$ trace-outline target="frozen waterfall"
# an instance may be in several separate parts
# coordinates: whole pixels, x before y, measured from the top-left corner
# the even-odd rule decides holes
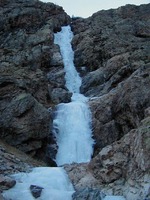
[[[16,183],[15,187],[5,191],[3,194],[6,199],[17,200],[35,200],[35,199],[32,195],[30,190],[30,186],[33,185],[40,186],[42,189],[43,187],[41,195],[38,199],[41,200],[70,200],[72,199],[72,195],[74,192],[73,186],[70,182],[64,169],[59,167],[51,168],[53,167],[40,167],[36,168],[32,168],[34,169],[29,173],[20,173],[12,175],[12,178],[16,180]]]
[[[55,114],[55,117],[53,121],[53,133],[55,134],[58,146],[58,152],[56,156],[56,162],[58,166],[68,163],[68,164],[75,162],[79,163],[86,162],[90,161],[93,150],[93,143],[91,127],[91,114],[87,103],[88,99],[79,93],[81,84],[81,79],[78,73],[75,68],[73,61],[74,57],[74,53],[72,49],[71,42],[73,35],[70,26],[66,26],[62,28],[61,32],[56,33],[54,39],[54,43],[59,45],[64,64],[65,75],[66,85],[69,91],[73,93],[72,102],[68,103],[62,103],[57,106],[57,110]]]
[[[73,35],[71,31],[70,26],[65,26],[67,27],[62,27],[62,31],[55,34],[55,44],[59,44],[64,63],[66,83],[66,87],[73,93],[72,97],[72,101],[69,103],[62,103],[58,105],[53,123],[53,132],[57,139],[58,148],[58,152],[56,157],[56,161],[59,166],[67,163],[78,162],[76,163],[86,162],[90,161],[93,150],[93,143],[91,127],[91,114],[87,103],[88,99],[79,93],[81,84],[81,79],[75,69],[73,62],[74,54],[71,47],[71,42]],[[71,200],[74,192],[73,186],[71,184],[65,171],[62,167],[40,167],[36,168],[33,168],[30,173],[20,173],[12,175],[12,178],[16,180],[16,186],[2,193],[6,199],[17,200],[32,200],[36,199],[32,196],[30,189],[30,185],[35,185],[42,188],[41,196],[37,199],[42,200]],[[103,200],[124,200],[124,198],[120,196],[106,196]]]
[[[71,43],[73,36],[73,34],[71,30],[70,26],[65,26],[64,28],[63,26],[61,32],[56,33],[54,37],[54,43],[59,45],[60,47],[60,51],[63,59],[65,74],[66,86],[70,92],[75,93],[79,93],[80,88],[81,84],[81,79],[76,70],[73,62],[74,58],[74,53],[72,49]]]

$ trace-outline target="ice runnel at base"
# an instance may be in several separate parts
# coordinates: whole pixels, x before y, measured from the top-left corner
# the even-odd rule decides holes
[[[85,162],[89,162],[93,153],[93,143],[91,127],[91,115],[90,110],[87,104],[88,99],[83,95],[79,93],[81,84],[81,78],[76,70],[73,62],[74,58],[74,53],[72,49],[71,42],[73,35],[70,26],[64,26],[60,32],[56,33],[54,39],[54,43],[59,45],[61,54],[63,59],[65,74],[66,86],[69,91],[73,93],[72,98],[72,102],[68,103],[62,103],[57,106],[57,110],[53,122],[53,132],[56,138],[57,143],[58,147],[58,151],[56,157],[56,162],[58,166],[65,164],[69,164],[74,162],[79,163]]]
[[[74,191],[73,187],[69,180],[67,175],[64,169],[59,167],[36,167],[38,168],[33,168],[32,172],[28,173],[20,173],[12,175],[12,177],[16,180],[16,184],[13,188],[8,190],[3,193],[4,198],[14,200],[35,200],[35,199],[32,195],[30,189],[30,185],[34,185],[39,186],[43,188],[40,197],[38,197],[38,200],[70,200],[72,199],[72,195]]]

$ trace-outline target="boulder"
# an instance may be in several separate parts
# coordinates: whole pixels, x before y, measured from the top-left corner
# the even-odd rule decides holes
[[[42,190],[45,189],[39,186],[34,185],[30,185],[30,190],[33,196],[33,197],[37,198],[41,196]]]
[[[127,199],[131,199],[135,200],[140,199],[144,199],[146,193],[148,195],[149,180],[148,182],[149,176],[149,167],[150,163],[148,158],[149,146],[148,141],[150,130],[149,132],[150,118],[148,117],[143,120],[138,128],[131,131],[127,134],[120,140],[102,149],[96,157],[90,162],[89,166],[94,173],[94,177],[99,180],[102,184],[106,184],[107,190],[112,188],[117,190],[115,193],[120,190]],[[107,188],[108,184],[110,186]],[[118,182],[120,179],[120,183]]]
[[[49,91],[49,94],[52,102],[56,104],[63,103],[67,103],[71,101],[71,99],[72,93],[64,89],[60,88],[56,88],[52,89],[52,91]]]
[[[16,181],[9,177],[8,176],[0,175],[0,186],[1,190],[7,190],[13,187],[16,183]]]

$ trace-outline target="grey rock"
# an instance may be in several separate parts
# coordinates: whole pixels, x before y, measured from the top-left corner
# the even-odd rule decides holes
[[[6,190],[12,188],[16,183],[16,181],[9,177],[8,176],[0,175],[0,189],[2,190]]]
[[[39,162],[35,160],[26,154],[9,145],[8,144],[3,142],[0,139],[0,172],[2,176],[2,178],[8,177],[11,174],[15,173],[28,171],[35,166],[41,166],[41,165],[45,166],[46,165],[42,162]],[[1,191],[1,186],[0,189]]]
[[[111,89],[116,87],[121,81],[126,79],[136,70],[144,64],[149,62],[149,47],[149,22],[149,10],[150,4],[140,6],[128,5],[124,7],[123,6],[117,9],[112,9],[105,11],[100,11],[94,14],[90,17],[86,19],[79,19],[73,20],[72,27],[75,35],[72,42],[75,52],[75,63],[80,72],[83,65],[86,69],[86,74],[83,74],[83,84],[81,87],[81,91],[88,96],[99,96],[108,93]],[[136,33],[141,31],[141,36]]]
[[[56,104],[63,103],[61,102],[66,103],[67,103],[71,101],[71,99],[72,93],[64,89],[60,88],[54,88],[54,90],[53,88],[51,92],[50,90],[50,97],[53,103],[54,102]]]
[[[0,123],[0,126],[2,131],[1,138],[10,144],[17,147],[25,152],[30,152],[33,150],[37,150],[41,148],[42,148],[42,144],[40,140],[48,137],[49,129],[49,123],[50,117],[48,112],[46,108],[41,104],[30,94],[26,93],[21,93],[23,94],[20,94],[14,98],[7,105],[4,101],[6,107],[2,107],[6,109],[1,113]],[[14,141],[14,137],[15,135],[15,139]]]
[[[108,93],[99,97],[91,98],[90,102],[90,106],[93,116],[93,132],[96,142],[95,149],[97,152],[102,148],[108,144],[110,144],[116,140],[120,139],[121,137],[132,129],[138,127],[139,123],[143,118],[145,113],[145,109],[146,109],[150,106],[149,101],[150,97],[149,84],[150,65],[148,64],[143,66],[135,71],[130,77],[122,82],[114,89],[113,89]]]
[[[66,87],[64,86],[65,84],[65,77],[64,79],[65,74],[64,70],[62,66],[59,66],[51,68],[50,72],[48,72],[47,76],[49,83],[50,88],[60,87],[62,88]]]
[[[150,162],[148,158],[149,158],[149,150],[150,146],[148,141],[150,130],[149,131],[150,121],[150,117],[146,117],[141,122],[138,128],[132,130],[124,136],[119,140],[111,144],[106,146],[100,151],[98,155],[93,158],[90,163],[66,165],[65,168],[73,184],[76,191],[74,198],[79,199],[85,197],[85,199],[89,197],[93,194],[92,190],[88,190],[90,196],[87,196],[87,188],[89,187],[92,189],[97,189],[103,193],[111,195],[120,195],[124,196],[127,200],[139,200],[144,199],[149,197],[149,178],[150,180],[149,171],[149,166]]]
[[[149,166],[148,151],[149,147],[148,142],[149,129],[150,85],[150,61],[149,57],[150,53],[149,47],[150,43],[150,39],[149,34],[150,26],[149,22],[150,18],[150,4],[140,6],[130,5],[122,6],[117,9],[103,10],[93,14],[92,16],[86,19],[77,18],[73,20],[71,25],[74,33],[72,44],[75,51],[75,58],[74,60],[78,70],[83,77],[81,89],[82,93],[89,97],[89,103],[92,114],[92,129],[95,142],[93,158],[89,164],[71,167],[67,171],[76,189],[86,188],[89,184],[93,188],[99,188],[106,193],[114,195],[122,195],[129,200],[140,200],[146,198],[145,195],[149,186],[149,173],[148,164]],[[85,67],[84,73],[81,72],[84,65]]]
[[[42,190],[45,189],[39,186],[34,185],[30,185],[30,190],[32,194],[35,198],[37,198],[41,196]]]
[[[93,133],[96,142],[95,147],[95,155],[106,145],[120,139],[121,137],[132,129],[137,127],[144,116],[145,109],[150,106],[149,97],[150,99],[149,84],[150,69],[149,50],[148,46],[150,45],[149,34],[147,27],[149,27],[148,21],[150,18],[149,12],[150,8],[150,4],[139,6],[130,5],[124,6],[117,9],[97,12],[87,19],[75,19],[71,25],[75,35],[72,42],[75,52],[75,63],[79,72],[83,65],[86,68],[81,87],[81,92],[92,99],[90,99],[90,105],[93,116]],[[141,31],[141,35],[136,33]]]
[[[55,159],[56,157],[58,147],[55,140],[52,141],[49,141],[49,143],[47,147],[46,156],[46,160],[48,164],[52,167],[56,167],[57,165],[55,160],[57,159]]]
[[[0,192],[0,200],[7,200],[5,199],[4,198]]]
[[[5,1],[0,1],[0,13],[1,17],[0,22],[0,64],[1,62],[0,72],[1,76],[0,81],[0,111],[1,115],[0,120],[0,127],[1,133],[0,138],[23,151],[33,156],[43,159],[46,158],[42,155],[46,154],[46,147],[51,123],[50,122],[51,117],[47,111],[47,108],[54,104],[50,99],[48,89],[48,85],[47,72],[54,69],[54,66],[62,64],[57,57],[59,50],[57,46],[53,44],[54,36],[54,31],[60,30],[62,25],[68,24],[70,21],[70,17],[64,12],[63,8],[52,3],[45,3],[35,0],[31,1],[25,0],[16,0],[12,1],[9,0]],[[61,87],[64,87],[63,82]],[[55,52],[52,50],[56,48]]]
[[[105,196],[101,191],[97,189],[88,188],[84,188],[80,190],[79,190],[74,193],[72,197],[73,199],[74,200],[102,200]]]

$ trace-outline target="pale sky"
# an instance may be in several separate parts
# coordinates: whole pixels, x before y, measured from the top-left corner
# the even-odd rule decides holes
[[[120,6],[128,4],[133,4],[138,5],[143,4],[150,3],[150,0],[42,0],[40,1],[47,2],[52,2],[58,5],[62,6],[68,15],[73,16],[71,15],[82,17],[88,17],[92,15],[94,13],[100,10],[105,9],[105,10],[107,9],[120,7]]]

